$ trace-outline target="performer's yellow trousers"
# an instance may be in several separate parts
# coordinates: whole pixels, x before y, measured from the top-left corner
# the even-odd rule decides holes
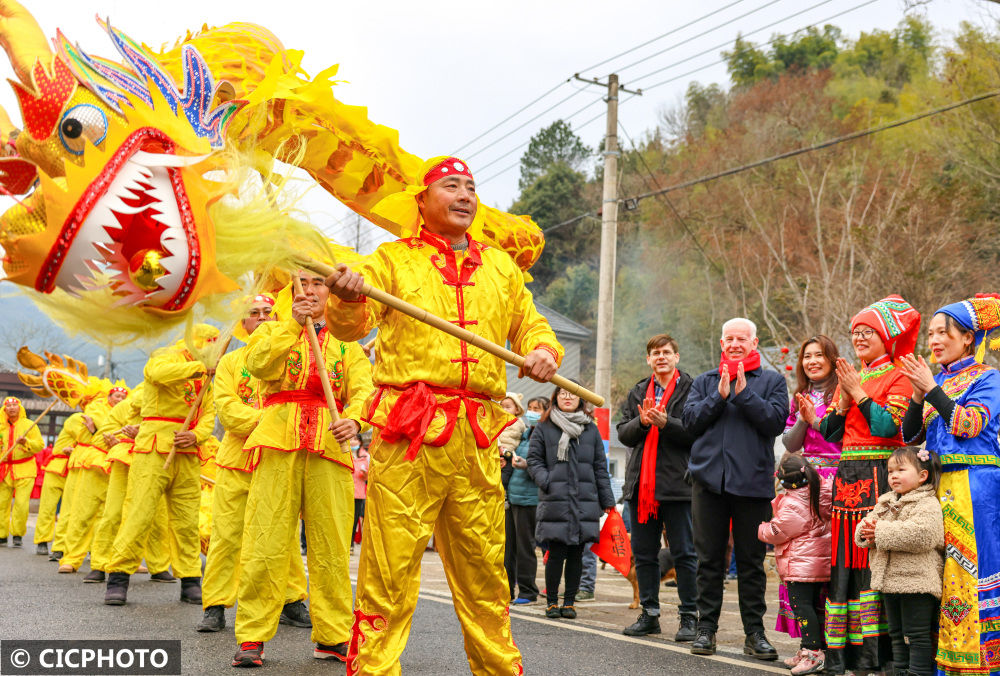
[[[240,559],[243,540],[245,514],[252,477],[250,473],[219,467],[216,473],[212,507],[212,529],[202,586],[203,608],[221,605],[230,608],[236,603],[240,577]],[[284,604],[306,599],[307,594],[307,579],[298,544],[298,532],[295,528],[289,549],[287,583],[284,595]]]
[[[52,542],[55,533],[57,510],[59,502],[63,495],[66,478],[55,472],[45,472],[40,496],[39,507],[34,533],[34,544]]]
[[[378,437],[369,450],[371,458],[365,516],[365,531],[358,573],[355,621],[347,673],[368,676],[401,674],[399,659],[406,645],[419,590],[420,564],[432,532],[451,589],[455,611],[462,626],[466,653],[472,674],[509,676],[522,673],[521,656],[511,636],[508,606],[509,589],[503,562],[505,541],[504,498],[496,445],[486,449],[477,448],[467,422],[460,419],[449,442],[443,447],[422,446],[413,462],[403,458],[409,442],[386,443]]]
[[[78,570],[90,549],[96,525],[103,511],[109,476],[99,467],[82,470],[81,479],[76,483],[73,501],[73,512],[69,515],[65,538],[64,556],[60,559],[60,565],[69,565]]]
[[[92,545],[90,566],[92,570],[106,570],[114,541],[121,524],[123,506],[127,489],[129,466],[118,462],[111,462],[107,493],[103,511],[96,527]],[[170,554],[167,510],[165,499],[161,497],[145,546],[145,557],[148,570],[154,574],[166,571],[170,564]]]
[[[276,632],[282,607],[287,596],[289,548],[298,549],[296,537],[300,513],[305,524],[312,624],[311,641],[331,645],[348,641],[351,633],[351,611],[352,593],[349,572],[349,548],[353,518],[353,477],[348,468],[305,451],[286,451],[263,449],[259,465],[254,471],[247,501],[235,631],[237,642],[270,640]]]
[[[0,507],[3,511],[0,526],[0,538],[6,538],[10,535],[23,537],[26,532],[30,495],[36,478],[30,477],[15,480],[9,472],[0,485]]]
[[[51,551],[58,552],[64,552],[66,544],[66,535],[69,519],[73,509],[73,496],[77,484],[81,478],[81,474],[84,470],[80,468],[69,469],[64,487],[59,513],[51,548]]]
[[[134,573],[140,564],[148,536],[156,519],[157,507],[165,496],[172,545],[174,576],[181,577],[201,577],[200,544],[198,530],[198,518],[200,499],[200,465],[197,455],[177,453],[169,468],[164,470],[166,454],[152,453],[133,453],[122,511],[122,522],[114,542],[106,572]]]

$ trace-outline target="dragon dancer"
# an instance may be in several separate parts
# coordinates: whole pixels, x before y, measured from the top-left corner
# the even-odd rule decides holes
[[[417,598],[422,555],[433,532],[465,636],[465,647],[472,674],[523,674],[520,654],[510,632],[508,583],[504,571],[504,499],[496,438],[514,420],[497,404],[507,393],[504,361],[361,295],[365,281],[490,340],[527,356],[521,373],[544,383],[554,376],[563,351],[546,320],[536,310],[522,274],[508,254],[473,238],[481,218],[473,176],[465,163],[451,156],[428,159],[419,173],[422,181],[382,200],[373,212],[400,225],[411,236],[383,245],[354,273],[341,264],[327,282],[333,292],[326,312],[331,331],[342,340],[358,340],[378,326],[379,348],[374,370],[376,390],[363,418],[379,430],[371,447],[364,544],[359,565],[355,619],[346,673],[371,675],[400,674],[399,658],[405,647]]]
[[[349,555],[354,505],[353,462],[350,450],[343,445],[361,430],[362,405],[372,390],[371,365],[358,344],[338,341],[325,327],[324,313],[329,292],[322,277],[300,271],[299,277],[304,292],[293,297],[290,310],[275,321],[258,326],[244,350],[248,373],[260,380],[261,419],[248,438],[244,448],[254,473],[247,498],[235,632],[239,648],[231,663],[238,668],[263,665],[263,644],[274,636],[289,590],[289,568],[283,563],[298,552],[296,537],[300,515],[305,524],[314,658],[346,660],[351,632],[352,589],[349,574]],[[332,423],[318,368],[325,369],[341,418]],[[314,324],[324,363],[318,366],[304,328],[306,321]]]
[[[216,456],[215,484],[212,499],[212,527],[202,587],[204,616],[197,628],[198,632],[215,632],[225,628],[224,609],[236,604],[240,575],[240,558],[243,541],[245,511],[252,478],[251,455],[243,452],[246,439],[261,420],[260,382],[249,374],[246,365],[246,345],[226,354],[219,362],[214,382],[216,413],[226,433]],[[311,619],[303,601],[307,595],[307,581],[302,558],[296,545],[290,549],[287,589],[279,623],[311,628]],[[245,317],[240,322],[246,341],[262,323],[275,320],[272,312],[275,300],[270,294],[259,294],[250,298]]]
[[[37,466],[33,458],[42,448],[42,438],[37,426],[27,417],[20,399],[8,396],[3,403],[3,422],[0,426],[0,508],[0,546],[6,546],[8,534],[12,536],[13,547],[20,547],[26,530],[30,496],[37,473]]]
[[[200,464],[197,448],[209,437],[214,426],[215,410],[213,398],[207,393],[188,430],[181,429],[186,416],[202,387],[211,387],[212,370],[192,355],[183,340],[157,351],[145,365],[141,414],[142,418],[135,441],[120,525],[107,566],[107,584],[104,602],[109,605],[125,605],[130,576],[139,566],[161,497],[166,497],[174,555],[173,574],[181,578],[181,601],[201,604],[201,568],[198,523],[200,496]],[[218,328],[198,323],[192,330],[193,349],[201,355],[218,338]],[[164,468],[165,458],[174,446],[177,454],[168,468]]]
[[[34,533],[34,540],[37,555],[49,555],[48,543],[53,541],[55,534],[60,502],[63,498],[67,479],[69,456],[75,445],[77,439],[85,429],[83,412],[76,412],[67,417],[53,446],[51,459],[43,469],[44,475]],[[59,518],[66,518],[64,510]]]

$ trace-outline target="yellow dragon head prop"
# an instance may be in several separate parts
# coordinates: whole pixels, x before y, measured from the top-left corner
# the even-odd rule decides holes
[[[157,53],[105,22],[101,22],[119,56],[118,61],[90,55],[59,32],[51,48],[30,13],[14,0],[0,0],[0,41],[18,78],[12,82],[22,112],[23,129],[18,130],[0,113],[0,185],[7,195],[28,195],[0,216],[0,244],[5,252],[3,264],[8,280],[59,299],[47,305],[50,316],[63,321],[62,304],[78,309],[69,328],[96,331],[87,318],[104,315],[129,316],[133,333],[153,315],[177,321],[204,298],[246,287],[247,273],[295,259],[291,252],[283,258],[279,249],[303,248],[328,259],[331,248],[315,228],[290,216],[273,193],[281,191],[268,174],[275,159],[303,168],[315,182],[358,213],[398,236],[406,229],[371,211],[376,203],[418,181],[421,159],[399,148],[397,132],[368,121],[366,109],[337,102],[332,93],[334,66],[310,79],[299,67],[303,52],[285,49],[274,35],[258,25],[236,23],[187,35],[170,49]],[[482,204],[478,238],[509,253],[525,272],[538,258],[544,242],[539,228],[529,217],[510,215]],[[237,191],[232,178],[217,180],[235,167],[258,171],[265,181],[251,210],[230,200]]]

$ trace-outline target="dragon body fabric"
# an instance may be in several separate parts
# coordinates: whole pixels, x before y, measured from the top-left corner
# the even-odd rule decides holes
[[[303,52],[285,49],[275,36],[262,26],[238,22],[188,35],[167,51],[157,52],[102,21],[117,56],[113,60],[92,55],[60,33],[49,43],[28,11],[16,2],[0,0],[0,39],[18,79],[12,81],[24,121],[19,130],[0,114],[0,183],[7,194],[23,197],[0,217],[0,237],[7,279],[41,293],[35,296],[53,318],[70,327],[100,334],[138,332],[153,314],[170,321],[184,318],[196,304],[207,304],[247,284],[246,275],[281,260],[276,249],[292,244],[337,258],[315,228],[294,219],[275,194],[283,186],[272,174],[275,160],[302,168],[316,183],[358,213],[399,237],[417,234],[370,212],[375,203],[417,181],[422,160],[399,147],[397,131],[369,122],[365,108],[341,104],[333,95],[335,66],[311,78],[299,67]],[[544,243],[540,230],[529,217],[510,215],[480,204],[485,216],[478,239],[508,252],[525,272],[537,259]],[[233,175],[260,175],[255,196],[247,200],[245,182]]]

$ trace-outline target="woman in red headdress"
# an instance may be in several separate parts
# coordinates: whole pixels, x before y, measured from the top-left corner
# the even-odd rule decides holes
[[[879,496],[889,490],[887,482],[887,461],[894,448],[904,445],[899,430],[913,389],[909,381],[895,363],[900,356],[913,353],[920,327],[920,314],[898,295],[892,295],[865,308],[853,318],[851,330],[852,345],[863,366],[860,373],[843,358],[838,359],[836,367],[839,384],[830,407],[821,423],[820,430],[826,440],[843,444],[835,480],[832,526],[832,570],[826,610],[825,629],[827,643],[826,670],[834,674],[848,671],[881,671],[892,656],[880,595],[871,589],[867,550],[856,546],[853,536],[856,526],[873,507]]]

